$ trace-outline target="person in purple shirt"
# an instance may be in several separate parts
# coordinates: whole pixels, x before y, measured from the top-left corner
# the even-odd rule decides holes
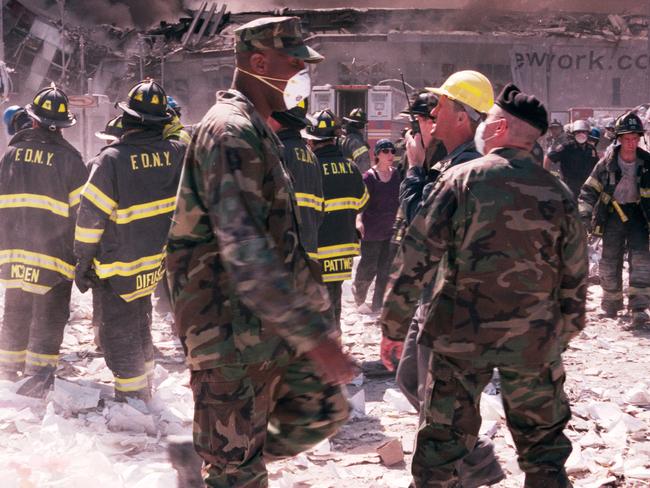
[[[357,228],[361,235],[361,257],[357,269],[352,288],[355,301],[361,312],[365,311],[363,307],[371,282],[376,278],[375,288],[370,308],[370,312],[378,312],[381,308],[384,293],[389,276],[389,270],[396,250],[391,243],[394,223],[399,204],[399,193],[400,179],[399,172],[392,166],[396,147],[389,139],[381,139],[376,144],[374,150],[374,165],[362,177],[369,193],[369,201],[363,212],[357,216]]]

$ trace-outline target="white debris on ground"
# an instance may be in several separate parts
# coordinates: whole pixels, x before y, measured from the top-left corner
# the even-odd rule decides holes
[[[153,339],[161,354],[156,359],[154,399],[149,405],[139,402],[125,404],[112,402],[112,375],[93,345],[90,292],[84,296],[74,291],[71,323],[67,326],[62,353],[62,365],[53,390],[44,401],[15,394],[20,385],[0,380],[0,488],[70,487],[92,484],[93,488],[167,488],[176,486],[176,476],[165,451],[169,437],[190,435],[193,404],[180,343],[172,336],[169,318],[154,314]],[[566,353],[567,390],[574,414],[567,431],[575,449],[566,466],[577,487],[650,487],[650,377],[650,333],[623,331],[621,326],[631,318],[607,319],[599,316],[600,287],[591,285],[588,305],[589,325]],[[347,387],[353,408],[351,419],[334,438],[293,459],[269,464],[270,488],[340,487],[342,482],[358,487],[407,487],[410,481],[409,470],[418,418],[391,378],[368,378],[361,375]],[[506,427],[500,396],[483,394],[481,409],[484,419],[481,431],[494,438],[497,454],[508,477],[496,487],[513,488],[523,485],[523,476],[517,466],[513,440]],[[376,315],[357,314],[347,282],[344,288],[343,320],[344,342],[358,361],[378,359],[380,332],[375,325]]]

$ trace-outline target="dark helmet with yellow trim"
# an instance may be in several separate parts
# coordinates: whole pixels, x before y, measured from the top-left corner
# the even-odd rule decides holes
[[[167,97],[163,87],[151,79],[146,79],[135,85],[129,92],[127,101],[118,102],[116,105],[128,115],[137,119],[142,122],[164,123],[170,121],[173,117],[173,113],[169,110]]]
[[[309,117],[310,123],[303,132],[303,137],[311,140],[322,141],[335,138],[339,135],[340,129],[340,124],[335,114],[330,109],[326,109],[315,113]]]
[[[635,133],[644,136],[644,129],[643,124],[639,116],[632,112],[629,112],[619,117],[615,122],[614,131],[615,136],[617,136],[629,133]]]
[[[289,110],[280,112],[274,112],[270,115],[284,127],[289,128],[302,129],[308,126],[311,122],[307,119],[308,107],[307,99],[303,99],[298,104],[298,105]]]
[[[122,114],[108,121],[103,131],[99,131],[95,133],[95,136],[105,141],[109,142],[114,142],[118,140],[124,133],[124,129],[122,121]]]
[[[35,120],[41,125],[46,127],[51,130],[73,126],[76,122],[76,118],[69,110],[69,101],[67,95],[52,82],[50,87],[44,88],[37,92],[32,103],[26,106],[25,109],[31,118]]]
[[[364,109],[360,107],[352,109],[347,117],[343,117],[343,120],[349,125],[353,127],[363,128],[368,122],[366,113]]]

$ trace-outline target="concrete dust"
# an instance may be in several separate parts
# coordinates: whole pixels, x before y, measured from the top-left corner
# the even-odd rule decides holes
[[[154,314],[153,335],[161,354],[157,359],[154,400],[150,405],[118,405],[112,401],[112,376],[93,346],[91,295],[73,292],[71,323],[67,326],[56,388],[44,402],[14,394],[18,385],[0,380],[0,487],[75,486],[91,483],[94,487],[165,488],[175,486],[176,474],[167,455],[167,445],[175,436],[190,436],[193,404],[180,344],[171,334],[170,317]],[[588,292],[588,327],[564,354],[567,373],[566,389],[574,414],[566,432],[575,447],[567,466],[576,487],[615,486],[637,488],[650,486],[649,408],[650,382],[646,374],[650,369],[650,334],[624,331],[621,327],[631,320],[627,315],[615,320],[599,316],[600,287],[593,285]],[[356,405],[355,414],[335,437],[296,458],[268,464],[270,488],[319,487],[339,487],[343,481],[351,486],[379,488],[409,485],[409,471],[418,420],[416,414],[404,408],[392,378],[359,378],[347,388]],[[343,301],[343,337],[347,348],[358,361],[378,359],[380,333],[375,324],[377,316],[356,313],[349,284],[345,283]],[[483,431],[493,437],[499,459],[508,477],[496,487],[511,488],[523,486],[523,476],[517,465],[513,442],[498,405],[499,396],[485,396]],[[393,466],[384,465],[377,451],[389,442]]]

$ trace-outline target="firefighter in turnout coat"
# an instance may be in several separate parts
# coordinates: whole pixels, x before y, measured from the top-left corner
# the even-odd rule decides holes
[[[0,237],[0,279],[6,288],[4,318],[0,335],[0,371],[5,378],[16,379],[20,372],[35,378],[33,391],[36,396],[42,395],[52,382],[59,356],[59,351],[68,317],[72,281],[74,277],[73,234],[80,193],[87,176],[87,170],[78,151],[63,138],[60,129],[72,126],[77,121],[69,111],[68,97],[53,85],[38,92],[26,110],[34,122],[33,127],[19,131],[10,141],[8,150],[0,163],[0,225],[5,230]]]
[[[650,257],[648,231],[648,220],[650,216],[650,154],[637,146],[644,131],[642,123],[637,114],[629,113],[619,118],[615,125],[616,143],[597,164],[583,186],[579,198],[579,208],[581,217],[594,236],[602,236],[603,249],[599,266],[600,282],[603,292],[601,306],[606,316],[613,317],[623,308],[622,275],[624,257],[627,252],[629,268],[628,306],[633,315],[632,327],[645,327],[648,323],[647,309],[650,295]]]
[[[313,114],[313,123],[302,133],[310,141],[322,171],[325,218],[319,230],[318,255],[322,268],[323,280],[327,287],[332,303],[332,315],[340,331],[342,282],[351,278],[353,257],[359,255],[360,247],[358,233],[356,227],[356,216],[368,203],[369,195],[363,181],[361,173],[355,163],[343,156],[336,143],[336,135],[338,127],[336,116],[327,109]]]
[[[123,400],[129,396],[147,400],[150,396],[150,376],[153,371],[153,345],[151,337],[151,295],[163,275],[165,244],[176,202],[176,195],[185,146],[177,141],[163,139],[163,125],[170,120],[165,92],[159,84],[147,79],[131,88],[128,101],[117,104],[124,112],[122,119],[125,132],[118,142],[103,149],[96,160],[96,166],[83,192],[75,233],[76,282],[81,292],[94,287],[101,303],[101,321],[99,333],[107,364],[114,374],[116,399]]]

